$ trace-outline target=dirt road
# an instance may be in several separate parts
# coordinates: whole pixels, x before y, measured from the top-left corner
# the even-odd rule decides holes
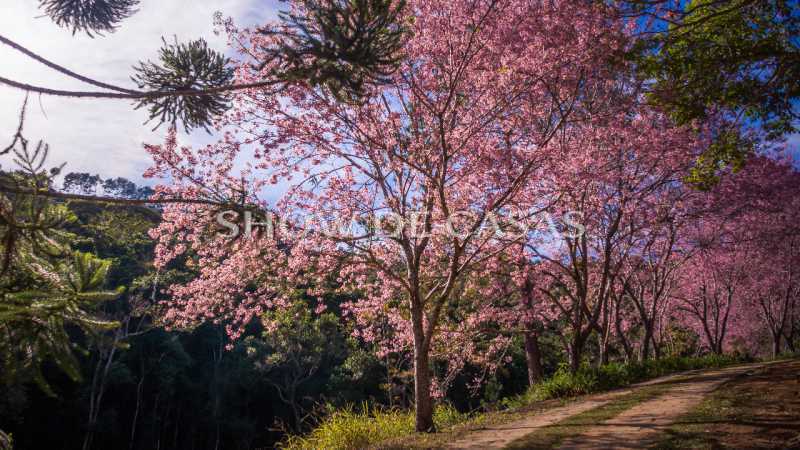
[[[669,388],[656,398],[636,405],[611,419],[581,432],[579,436],[571,437],[563,441],[559,448],[569,449],[639,449],[648,447],[664,428],[699,403],[703,397],[725,382],[737,376],[753,370],[764,364],[752,364],[689,374],[682,374],[659,378],[621,390],[596,395],[513,422],[473,432],[461,439],[450,444],[448,448],[459,449],[500,449],[541,429],[556,424],[579,414],[602,407],[648,386],[664,385]]]

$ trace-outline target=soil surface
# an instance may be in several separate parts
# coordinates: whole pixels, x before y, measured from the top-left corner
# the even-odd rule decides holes
[[[603,406],[632,393],[641,387],[674,384],[664,394],[655,399],[639,404],[609,420],[591,427],[579,435],[565,440],[559,448],[570,449],[638,449],[652,447],[667,428],[701,402],[703,398],[723,383],[761,368],[765,364],[752,364],[715,370],[673,375],[652,380],[624,389],[586,397],[573,403],[513,422],[476,431],[450,444],[447,448],[460,449],[500,449],[541,429],[558,423],[568,418]]]
[[[794,360],[769,365],[730,382],[707,397],[699,406],[673,424],[655,448],[662,449],[787,449],[800,450],[800,361]]]
[[[659,397],[635,406],[612,419],[592,428],[578,436],[564,442],[559,448],[564,450],[635,449],[649,448],[658,442],[661,433],[665,432],[677,420],[699,404],[705,397],[723,383],[738,375],[752,371],[753,367],[732,367],[713,371],[693,376],[686,382],[682,382]]]

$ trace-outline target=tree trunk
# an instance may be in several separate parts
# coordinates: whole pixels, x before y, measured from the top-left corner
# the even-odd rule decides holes
[[[176,414],[174,428],[173,440],[173,444],[172,448],[175,449],[179,448],[178,444],[179,440],[179,430],[181,414],[180,404],[177,409]]]
[[[415,428],[417,432],[435,432],[435,425],[433,419],[433,401],[431,395],[431,376],[429,358],[429,343],[425,333],[424,311],[418,298],[411,298],[411,314],[414,342],[414,376]]]
[[[651,339],[653,349],[653,353],[656,360],[657,360],[661,359],[662,353],[661,345],[657,342],[655,337],[654,335]]]
[[[772,354],[775,359],[781,352],[781,334],[780,332],[778,333],[772,333],[773,335],[773,350]]]
[[[91,450],[93,443],[93,439],[100,411],[100,407],[104,394],[109,371],[113,361],[118,343],[121,339],[121,331],[117,329],[109,349],[104,351],[98,347],[98,361],[94,373],[90,391],[90,396],[88,422],[88,427],[83,444],[83,450]]]
[[[652,339],[651,333],[649,329],[646,329],[645,333],[642,339],[641,344],[639,357],[639,361],[643,362],[650,358],[650,346]],[[650,328],[646,326],[645,328]]]
[[[599,351],[598,366],[602,366],[608,364],[609,360],[610,334],[606,330],[599,338]]]
[[[415,362],[414,366],[415,384],[415,393],[416,432],[435,432],[435,425],[433,421],[433,404],[431,394],[431,377],[427,352],[419,351],[423,349],[415,349]]]
[[[294,428],[296,432],[300,433],[302,430],[302,415],[300,407],[296,399],[296,386],[292,385],[287,395],[294,419]]]
[[[598,362],[598,366],[602,366],[608,364],[609,360],[609,354],[611,335],[611,330],[610,321],[611,311],[608,305],[608,299],[603,301],[604,305],[602,307],[602,320],[601,331],[598,336],[599,349]]]
[[[530,330],[524,333],[524,343],[528,375],[529,386],[532,386],[541,380],[543,376],[543,372],[541,362],[541,353],[538,340],[538,333],[534,330]]]
[[[582,352],[583,348],[583,343],[579,337],[575,337],[570,345],[568,351],[569,364],[571,373],[577,373],[580,368]]]
[[[129,447],[130,450],[133,450],[135,446],[135,440],[136,432],[138,424],[138,418],[141,407],[141,403],[143,391],[143,385],[145,377],[144,374],[144,363],[142,363],[141,377],[137,384],[136,395],[136,400],[134,412],[132,421],[130,438]]]
[[[784,339],[789,352],[794,353],[796,352],[796,349],[794,339],[794,332],[791,332],[785,335],[784,334]]]
[[[628,363],[632,361],[634,356],[633,354],[633,350],[621,327],[621,321],[617,311],[617,316],[615,319],[615,325],[617,333],[618,338],[623,347],[625,354],[625,362]]]

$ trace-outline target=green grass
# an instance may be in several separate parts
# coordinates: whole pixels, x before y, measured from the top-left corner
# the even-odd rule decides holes
[[[360,410],[350,407],[333,411],[310,434],[303,436],[290,436],[280,447],[291,450],[310,449],[330,449],[353,450],[367,448],[396,437],[414,433],[414,416],[413,411],[404,411],[393,409],[382,409],[371,407],[365,403]],[[438,427],[450,427],[467,420],[469,416],[459,412],[449,405],[440,405],[435,409],[434,420]]]
[[[510,449],[528,449],[535,450],[556,448],[566,439],[580,434],[586,431],[591,427],[602,423],[639,404],[656,398],[674,386],[674,382],[651,386],[643,387],[631,393],[596,408],[577,414],[555,424],[544,427],[524,437],[513,442],[505,448]]]

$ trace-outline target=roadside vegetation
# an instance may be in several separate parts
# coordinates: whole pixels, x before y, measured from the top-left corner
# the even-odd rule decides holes
[[[340,410],[328,411],[329,415],[321,417],[318,426],[306,436],[291,436],[283,444],[283,448],[295,450],[320,448],[344,450],[370,448],[436,448],[467,431],[516,419],[523,413],[554,407],[581,396],[624,387],[646,380],[683,371],[717,368],[750,361],[749,358],[715,355],[700,357],[673,357],[629,363],[614,363],[598,367],[583,367],[574,375],[565,367],[559,368],[553,375],[538,383],[522,394],[500,400],[495,411],[469,414],[460,413],[445,404],[435,410],[436,423],[441,424],[439,433],[423,435],[414,434],[414,412],[375,408],[365,403],[360,408],[350,407]],[[556,443],[568,433],[574,433],[579,426],[598,422],[643,401],[654,398],[673,385],[660,384],[638,390],[605,406],[576,416],[556,427],[548,428],[544,436],[536,436],[544,442]]]

